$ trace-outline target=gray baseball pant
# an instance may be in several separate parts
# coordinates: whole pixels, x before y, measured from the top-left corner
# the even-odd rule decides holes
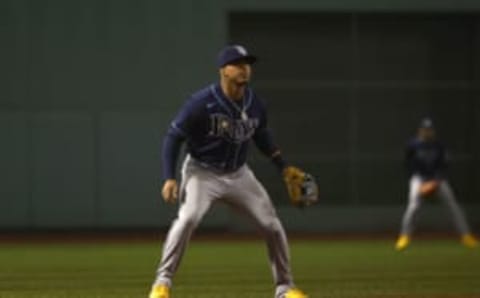
[[[414,229],[415,221],[418,211],[421,206],[423,200],[424,200],[420,194],[420,187],[423,180],[419,175],[415,175],[410,179],[410,183],[408,199],[408,205],[404,214],[402,221],[401,234],[406,235],[411,235]],[[452,189],[447,180],[441,180],[437,189],[435,195],[441,198],[448,208],[451,213],[457,231],[462,235],[470,233],[470,229],[466,221],[464,213],[458,204]]]
[[[192,234],[213,203],[222,202],[232,207],[248,218],[252,220],[266,240],[268,255],[272,268],[273,276],[276,287],[275,297],[282,298],[287,290],[294,286],[289,261],[289,250],[285,232],[273,206],[268,194],[247,165],[243,166],[235,172],[225,174],[221,174],[205,167],[188,155],[184,162],[182,170],[182,180],[179,197],[180,205],[177,217],[171,226],[164,244],[162,258],[157,271],[157,277],[154,284],[172,285],[172,280],[184,254],[186,248]]]

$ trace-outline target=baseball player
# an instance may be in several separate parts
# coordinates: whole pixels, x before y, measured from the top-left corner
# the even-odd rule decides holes
[[[436,138],[434,125],[430,118],[425,118],[420,123],[417,134],[409,143],[406,150],[406,163],[408,172],[410,179],[409,186],[408,205],[403,217],[400,235],[395,246],[396,250],[404,250],[409,245],[414,226],[415,217],[423,201],[433,196],[439,196],[448,207],[452,215],[456,227],[461,236],[461,242],[467,247],[471,248],[476,247],[478,242],[472,234],[464,216],[463,212],[457,202],[453,191],[446,178],[447,155],[444,147]]]
[[[162,194],[165,201],[171,203],[179,201],[178,215],[171,226],[164,244],[162,256],[149,298],[169,298],[173,278],[181,261],[192,233],[214,202],[222,202],[234,208],[253,221],[261,232],[266,242],[276,288],[275,298],[303,298],[307,296],[294,285],[290,265],[289,250],[285,233],[267,192],[254,175],[246,163],[247,153],[250,141],[253,141],[260,151],[271,159],[283,174],[290,195],[297,193],[295,199],[299,201],[298,190],[291,182],[309,176],[297,168],[286,164],[278,148],[274,143],[267,127],[267,116],[265,106],[249,86],[252,69],[252,64],[256,61],[256,57],[248,53],[244,47],[237,45],[225,47],[219,54],[217,63],[220,77],[219,82],[208,86],[195,93],[188,99],[171,124],[164,140],[162,157],[164,182]],[[181,144],[186,143],[186,157],[183,163],[181,185],[175,178],[175,168]]]

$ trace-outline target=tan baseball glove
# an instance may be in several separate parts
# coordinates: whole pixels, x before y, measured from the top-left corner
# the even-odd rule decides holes
[[[438,188],[439,184],[438,180],[427,180],[429,181],[424,181],[420,186],[419,192],[422,197],[428,197],[434,194]]]
[[[317,184],[313,176],[303,171],[296,167],[288,166],[283,171],[283,175],[284,181],[286,185],[290,201],[293,205],[299,207],[303,207],[311,205],[317,202],[319,193]]]

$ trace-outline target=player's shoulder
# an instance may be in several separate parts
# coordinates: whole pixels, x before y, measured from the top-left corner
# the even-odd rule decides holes
[[[212,89],[214,86],[214,84],[210,84],[208,85],[203,87],[199,89],[193,93],[190,96],[192,100],[203,100],[212,96]]]
[[[185,108],[192,109],[196,110],[201,109],[210,101],[212,97],[211,92],[211,85],[204,87],[190,94],[187,98],[184,104]]]
[[[413,145],[417,145],[421,143],[421,140],[417,137],[416,136],[411,138],[410,138],[408,142],[409,144]]]
[[[416,148],[420,146],[421,146],[422,142],[419,138],[415,136],[416,137],[411,137],[407,142],[406,146],[409,148]]]
[[[246,91],[247,99],[250,102],[246,104],[248,104],[256,106],[262,109],[264,109],[266,108],[266,104],[263,98],[257,94],[253,88],[249,86]]]
[[[252,86],[248,86],[246,90],[247,90],[248,96],[254,99],[254,100],[261,101],[262,101],[262,99],[255,90]]]
[[[212,95],[211,96],[211,91],[212,85],[207,85],[209,86],[204,86],[204,87],[194,92],[189,96],[188,101],[195,102],[201,102],[209,99]]]

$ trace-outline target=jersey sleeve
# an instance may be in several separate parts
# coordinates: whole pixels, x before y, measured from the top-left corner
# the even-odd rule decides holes
[[[180,149],[183,142],[194,134],[194,129],[201,117],[201,107],[198,102],[191,99],[189,99],[180,110],[170,125],[163,142],[162,153],[162,171],[164,179],[175,179],[175,171]]]
[[[194,129],[198,123],[201,113],[202,108],[198,100],[189,99],[179,111],[176,116],[170,124],[168,133],[186,139],[190,137],[194,134]]]
[[[259,100],[260,117],[259,122],[259,126],[253,136],[253,139],[257,148],[266,156],[270,158],[280,171],[287,166],[287,162],[285,161],[280,153],[279,147],[274,143],[273,139],[272,134],[268,127],[266,109],[262,102]]]
[[[271,157],[274,152],[278,151],[278,147],[274,144],[271,132],[267,125],[267,116],[266,109],[262,101],[258,100],[258,105],[260,112],[259,125],[254,134],[253,139],[257,147],[262,153],[268,157]]]
[[[170,130],[166,135],[163,141],[162,152],[162,161],[163,159],[162,168],[163,180],[171,179],[175,179],[175,170],[181,146],[184,139],[176,135],[170,133]]]

